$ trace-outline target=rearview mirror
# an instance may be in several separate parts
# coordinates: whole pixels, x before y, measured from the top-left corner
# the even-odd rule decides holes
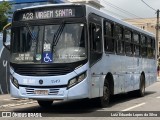
[[[9,31],[11,27],[11,23],[7,24],[3,29],[3,46],[10,51],[10,48],[8,44],[7,46],[8,37],[7,37],[9,33],[7,32]],[[9,39],[9,41],[10,41],[10,40]]]

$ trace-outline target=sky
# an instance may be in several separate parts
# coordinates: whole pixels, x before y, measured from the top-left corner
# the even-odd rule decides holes
[[[156,17],[156,11],[154,11],[154,10],[150,8],[146,5],[140,0],[101,0],[101,4],[105,6],[105,8],[108,12],[109,13],[113,15],[117,16],[122,19],[131,18],[149,18]],[[160,0],[142,0],[145,2],[150,6],[155,9],[155,10],[160,9]],[[124,9],[126,11],[123,11]],[[133,14],[135,15],[130,15]],[[114,9],[113,7],[114,5]],[[122,8],[123,10],[121,10]],[[130,13],[132,14],[129,14]]]
[[[97,0],[102,2],[100,3],[104,6],[105,10],[103,9],[101,10],[103,10],[109,14],[110,14],[117,17],[121,19],[136,18],[149,18],[156,17],[156,11],[150,8],[142,2],[142,0]],[[155,9],[155,10],[160,9],[160,0],[143,0],[145,2],[153,8]],[[4,0],[7,1],[11,1],[9,0]],[[4,1],[2,0],[0,0],[0,1]]]

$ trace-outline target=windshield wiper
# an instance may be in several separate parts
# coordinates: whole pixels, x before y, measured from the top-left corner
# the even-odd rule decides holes
[[[52,48],[52,52],[55,45],[56,46],[62,33],[65,26],[65,22],[62,22],[62,23],[59,27],[57,31],[54,35],[53,37]]]
[[[32,32],[30,29],[30,25],[27,23],[25,23],[25,25],[31,37],[34,41],[36,41],[36,37]]]
[[[25,25],[27,29],[27,31],[28,31],[30,35],[32,40],[35,41],[37,40],[36,35],[34,35],[30,28],[30,27],[29,23],[25,23]],[[37,48],[34,50],[34,56],[36,56],[36,52],[38,48],[39,47],[35,47]],[[37,42],[36,41],[36,46],[37,46]],[[35,61],[36,61],[35,57],[34,60]],[[39,32],[38,33],[39,35]]]

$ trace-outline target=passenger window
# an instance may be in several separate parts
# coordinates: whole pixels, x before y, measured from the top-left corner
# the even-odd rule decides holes
[[[133,54],[132,50],[133,52],[132,48],[132,44],[128,42],[126,42],[125,45],[126,55],[132,55]]]
[[[141,51],[142,58],[143,57],[147,57],[147,47],[142,46]]]
[[[110,22],[106,21],[104,25],[104,47],[106,52],[114,52],[115,50],[115,39],[113,37],[113,24]]]
[[[134,43],[139,44],[139,35],[136,33],[133,34],[133,39]]]
[[[124,31],[124,37],[125,41],[131,42],[131,31],[130,31],[126,29]]]
[[[131,40],[132,36],[131,38],[132,35],[130,30],[126,29],[124,31],[125,47],[125,51],[126,55],[129,55],[127,56],[133,55],[133,50],[134,52],[132,41],[131,42],[132,38]]]
[[[145,45],[146,43],[146,37],[142,35],[141,38],[141,45]]]
[[[124,53],[124,46],[123,33],[123,28],[121,26],[117,25],[115,25],[114,30],[114,36],[117,41],[117,49],[116,50],[118,54],[120,54]]]
[[[114,35],[115,39],[120,40],[122,40],[122,34],[123,32],[121,27],[117,25],[115,25],[114,30]]]
[[[155,39],[152,39],[152,48],[155,49]]]
[[[121,53],[120,54],[124,53],[124,41],[122,41],[118,40],[117,43],[117,53]]]
[[[107,22],[105,24],[105,35],[110,36],[112,36],[113,31],[113,27],[111,23]]]
[[[154,39],[153,39],[149,37],[147,39],[147,54],[148,58],[151,58],[155,57],[155,48],[153,47],[155,47],[154,43],[155,43]]]
[[[139,45],[135,45],[134,49],[135,55],[136,56],[140,56],[140,46]]]
[[[147,47],[151,47],[152,45],[151,38],[147,38]]]
[[[134,56],[139,57],[140,55],[140,36],[137,32],[133,32],[133,43],[134,49],[133,50]]]

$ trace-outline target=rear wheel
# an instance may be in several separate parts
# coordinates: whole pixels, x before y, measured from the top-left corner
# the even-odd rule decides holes
[[[98,98],[97,99],[98,105],[101,107],[108,107],[110,99],[110,93],[109,84],[107,80],[106,80],[104,84],[103,91],[103,96]]]
[[[49,107],[52,105],[53,101],[49,101],[37,100],[38,104],[42,107],[46,107],[44,108]]]
[[[140,80],[140,86],[139,90],[136,91],[136,92],[138,96],[139,97],[143,97],[145,94],[145,79],[143,75],[141,75]]]

